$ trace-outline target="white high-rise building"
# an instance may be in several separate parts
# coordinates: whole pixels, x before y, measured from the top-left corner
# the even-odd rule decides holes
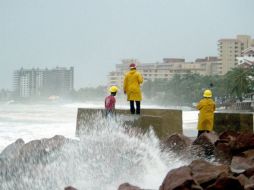
[[[72,66],[70,69],[59,67],[57,67],[57,68],[49,70],[50,69],[25,69],[21,68],[21,69],[14,72],[14,93],[15,97],[27,98],[31,97],[40,96],[48,96],[55,95],[60,96],[65,95],[72,91],[73,90],[74,76],[74,69]]]

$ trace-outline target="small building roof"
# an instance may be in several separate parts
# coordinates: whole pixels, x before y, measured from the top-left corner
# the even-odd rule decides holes
[[[254,53],[254,47],[250,47],[242,51],[243,55],[244,54]]]

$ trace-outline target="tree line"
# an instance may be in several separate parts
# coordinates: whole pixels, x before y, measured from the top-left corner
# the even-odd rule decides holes
[[[203,90],[208,89],[212,89],[213,95],[218,104],[229,103],[235,101],[242,101],[246,94],[254,91],[254,67],[252,67],[247,69],[243,68],[235,68],[230,71],[226,74],[221,76],[204,76],[197,74],[174,75],[171,80],[167,80],[159,79],[152,81],[146,81],[142,88],[145,99],[150,102],[165,105],[191,106],[193,102],[198,102],[202,96]]]
[[[247,69],[243,68],[235,68],[230,71],[225,75],[207,76],[196,74],[191,73],[183,75],[174,75],[171,80],[161,79],[157,79],[153,81],[149,80],[143,83],[142,90],[144,99],[143,103],[147,103],[163,105],[188,106],[191,106],[194,102],[198,102],[202,97],[203,91],[206,89],[211,89],[213,93],[213,97],[216,101],[217,104],[225,104],[243,100],[246,94],[254,91],[254,67],[252,67]],[[105,96],[108,92],[106,86],[100,86],[96,87],[92,87],[82,88],[76,91],[74,91],[70,94],[71,99],[81,101],[104,100]],[[118,98],[123,97],[122,89],[120,89],[120,93],[117,94]]]

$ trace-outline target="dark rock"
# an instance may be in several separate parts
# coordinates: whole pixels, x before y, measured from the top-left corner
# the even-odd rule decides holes
[[[242,133],[238,135],[236,139],[235,144],[233,148],[234,154],[238,154],[242,152],[250,149],[254,149],[254,134],[252,133]]]
[[[239,156],[234,156],[231,163],[230,167],[231,167],[232,172],[238,173],[242,173],[249,169],[254,168],[254,160],[247,157]]]
[[[161,185],[159,190],[187,190],[193,188],[191,187],[197,185],[197,183],[196,183],[191,175],[191,170],[189,167],[185,166],[184,166],[177,169],[171,170],[167,175],[163,181],[162,185]]]
[[[67,186],[69,187],[65,187],[64,190],[79,190],[71,186]]]
[[[254,190],[254,177],[253,175],[250,179],[249,177],[249,180],[247,184],[245,186],[245,190]]]
[[[177,153],[183,153],[187,148],[191,146],[192,142],[193,141],[189,138],[181,134],[173,134],[164,141],[163,142],[163,148],[168,148],[173,151]]]
[[[219,139],[218,135],[214,132],[206,133],[207,132],[203,133],[193,142],[195,144],[201,141],[201,143],[203,139],[207,142],[212,143],[210,144],[214,144],[218,139],[219,141]]]
[[[191,169],[192,175],[196,182],[197,181],[203,188],[211,183],[213,183],[216,178],[223,174],[228,175],[229,171],[229,167],[225,165],[215,165],[203,160],[194,160],[189,166]]]
[[[244,188],[241,184],[237,178],[231,177],[220,177],[222,178],[218,178],[215,183],[209,186],[206,190],[244,190]]]
[[[254,135],[250,133],[239,133],[227,131],[227,132],[222,133],[219,137],[220,138],[219,140],[215,142],[215,156],[220,162],[229,164],[231,161],[233,156],[237,156],[240,154],[244,151],[251,149],[254,147]]]
[[[241,174],[240,175],[236,177],[238,179],[242,186],[244,186],[249,183],[249,181],[248,177],[244,176],[246,175]]]
[[[247,169],[244,173],[243,173],[246,177],[251,178],[249,177],[254,176],[254,167],[252,168]]]
[[[203,190],[203,189],[200,185],[196,185],[194,183],[191,187],[191,190]]]
[[[205,155],[209,156],[214,154],[215,147],[215,143],[218,139],[218,135],[215,133],[211,132],[209,133],[204,133],[199,136],[193,143],[193,145],[201,145],[205,152]]]
[[[237,132],[233,131],[226,131],[224,132],[219,135],[219,139],[222,140],[229,142],[231,141],[235,141],[237,137],[239,134]]]
[[[201,145],[192,145],[189,150],[189,151],[184,154],[184,157],[189,154],[191,155],[192,160],[203,158],[205,157],[205,151],[203,146]]]
[[[241,157],[242,156],[250,160],[254,160],[254,149],[250,149],[250,150],[245,151],[241,153]]]
[[[245,186],[244,190],[254,190],[254,183],[253,185],[249,185]]]
[[[229,164],[230,164],[233,155],[231,149],[232,149],[230,143],[226,141],[221,140],[217,140],[219,141],[216,141],[215,145],[215,149],[214,154],[217,160],[222,163]]]
[[[132,184],[126,183],[121,184],[118,188],[118,190],[141,190],[139,187],[131,185]]]

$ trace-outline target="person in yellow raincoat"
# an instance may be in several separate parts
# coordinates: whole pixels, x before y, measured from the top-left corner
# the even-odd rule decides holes
[[[204,91],[203,96],[204,98],[200,100],[196,107],[199,111],[198,122],[198,138],[202,133],[206,132],[209,132],[213,130],[214,116],[215,107],[215,103],[212,99],[212,94],[211,90],[208,89]]]
[[[140,86],[143,82],[143,78],[141,74],[136,70],[136,66],[133,62],[129,67],[130,67],[130,71],[127,72],[124,79],[124,83],[123,87],[124,89],[124,93],[127,94],[127,99],[130,103],[130,110],[131,114],[140,114],[140,106],[142,98],[142,94],[141,91]],[[136,104],[136,108],[135,110],[134,101]]]

